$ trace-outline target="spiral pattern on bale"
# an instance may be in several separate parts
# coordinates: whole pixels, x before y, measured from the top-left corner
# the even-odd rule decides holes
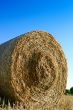
[[[17,101],[23,102],[27,110],[45,110],[48,106],[57,104],[60,98],[64,93],[66,84],[67,74],[67,65],[65,57],[62,49],[58,42],[53,38],[53,36],[46,32],[40,31],[32,31],[14,39],[6,43],[1,45],[0,50],[2,52],[0,56],[0,77],[3,79],[0,79],[0,88],[3,93],[10,98]]]

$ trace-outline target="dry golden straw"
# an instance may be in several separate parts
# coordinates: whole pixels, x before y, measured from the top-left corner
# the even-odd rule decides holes
[[[48,106],[57,104],[60,98],[64,93],[66,84],[67,74],[67,65],[65,57],[62,49],[58,42],[53,38],[53,36],[46,32],[40,31],[33,31],[20,36],[5,43],[1,45],[0,46],[0,94],[3,95],[3,94],[11,100],[13,100],[23,102],[27,110],[47,110],[47,108]]]

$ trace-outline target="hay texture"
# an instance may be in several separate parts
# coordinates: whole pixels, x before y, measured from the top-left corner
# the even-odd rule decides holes
[[[50,105],[54,106],[53,105],[57,104],[60,98],[64,93],[66,84],[67,74],[67,65],[65,57],[61,47],[57,41],[53,38],[53,36],[46,32],[40,31],[34,31],[27,33],[9,41],[5,43],[0,46],[0,94],[4,95],[10,99],[13,100],[23,102],[27,110],[49,110],[46,108]]]

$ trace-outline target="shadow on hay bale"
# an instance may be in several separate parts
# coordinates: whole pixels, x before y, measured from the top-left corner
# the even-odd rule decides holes
[[[45,109],[49,106],[51,105],[53,106],[58,103],[58,102],[60,98],[64,93],[66,84],[67,74],[67,65],[65,57],[61,47],[58,43],[53,37],[53,36],[46,32],[40,31],[33,31],[20,36],[5,43],[0,46],[0,90],[4,95],[12,100],[19,101],[24,103],[26,108],[30,110],[32,110],[32,108],[38,110],[40,107],[41,109],[39,110],[43,110]]]

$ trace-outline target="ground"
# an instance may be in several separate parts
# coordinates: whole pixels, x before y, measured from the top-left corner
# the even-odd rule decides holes
[[[47,109],[50,110],[73,110],[73,96],[68,96],[66,95],[62,97],[59,103],[56,107]],[[9,106],[8,108],[2,108],[4,109],[0,108],[0,110],[24,110],[26,109],[22,109],[24,108],[22,106],[13,108],[13,109]],[[36,109],[35,108],[35,110],[36,110]]]

